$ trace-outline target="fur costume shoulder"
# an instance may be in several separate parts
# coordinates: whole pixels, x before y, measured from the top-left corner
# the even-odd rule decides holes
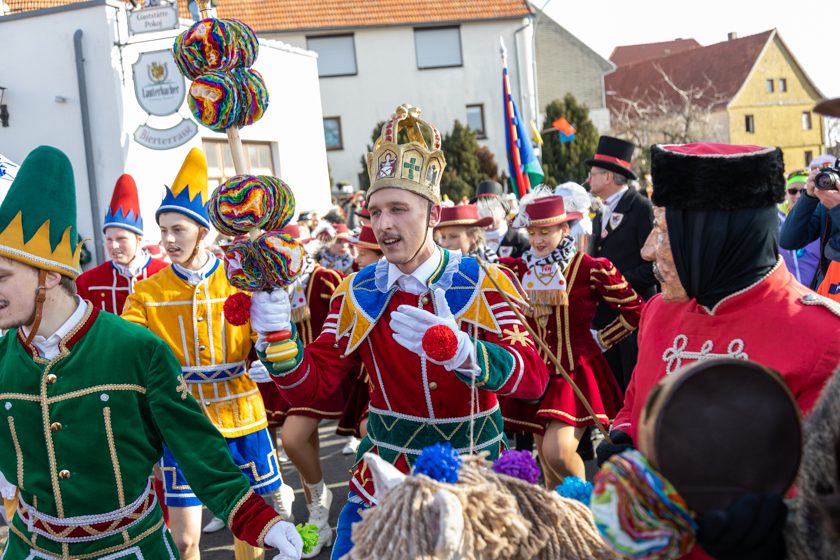
[[[462,256],[460,252],[442,251],[441,263],[429,281],[429,290],[445,289],[447,302],[458,323],[467,322],[494,333],[500,333],[501,329],[486,296],[486,292],[497,292],[493,280],[511,300],[521,305],[526,302],[513,282],[497,265],[486,264],[486,273],[476,259]],[[384,314],[393,295],[397,289],[396,284],[389,288],[387,284],[389,263],[384,259],[372,264],[344,279],[334,294],[334,301],[341,297],[336,340],[349,336],[345,353],[353,352],[364,340]]]

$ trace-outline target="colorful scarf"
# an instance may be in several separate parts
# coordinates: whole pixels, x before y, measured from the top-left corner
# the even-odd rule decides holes
[[[522,257],[528,267],[528,272],[523,276],[522,284],[531,301],[533,317],[545,317],[551,313],[551,308],[555,306],[564,306],[568,304],[567,282],[563,273],[577,251],[574,239],[571,235],[566,235],[552,252],[544,257],[538,257],[532,254],[531,248],[524,252]]]

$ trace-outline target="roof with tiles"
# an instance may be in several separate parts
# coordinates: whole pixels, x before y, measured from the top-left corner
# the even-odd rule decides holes
[[[400,0],[279,0],[219,0],[217,6],[217,16],[222,18],[235,17],[244,21],[258,32],[275,32],[344,29],[383,26],[428,24],[467,21],[515,18],[529,16],[531,12],[526,0],[422,0],[411,2]],[[188,17],[185,0],[180,3],[182,17]]]
[[[615,48],[609,58],[616,66],[621,66],[627,64],[658,58],[702,46],[694,39],[676,39],[671,41],[633,45],[619,46]]]
[[[705,93],[698,103],[715,108],[728,104],[741,88],[765,46],[775,33],[775,29],[758,34],[730,40],[708,46],[689,49],[669,55],[619,66],[615,72],[606,76],[607,106],[613,114],[619,113],[627,107],[619,98],[629,99],[640,102],[654,102],[663,96],[677,101],[678,95],[665,81],[662,72],[680,89],[687,90],[694,88]]]

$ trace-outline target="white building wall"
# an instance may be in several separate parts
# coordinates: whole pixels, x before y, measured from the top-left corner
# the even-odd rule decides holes
[[[0,85],[7,88],[5,101],[11,115],[9,128],[0,128],[0,153],[19,163],[37,145],[50,144],[64,151],[72,161],[76,181],[78,229],[83,237],[93,239],[95,227],[88,185],[78,87],[72,37],[77,28],[83,30],[83,49],[92,129],[93,157],[97,185],[99,218],[103,218],[117,177],[129,172],[137,182],[147,241],[159,241],[154,214],[162,198],[164,185],[171,185],[186,154],[193,147],[201,147],[202,138],[226,138],[200,125],[198,132],[187,144],[170,150],[151,150],[135,142],[132,134],[142,123],[157,128],[169,128],[185,117],[192,118],[185,101],[177,114],[164,117],[149,116],[136,101],[131,66],[142,52],[169,48],[178,31],[127,37],[123,3],[106,3],[72,10],[50,10],[31,17],[0,17],[0,36],[4,45],[12,45],[13,56],[4,57],[4,71]],[[270,106],[261,120],[240,132],[243,139],[271,143],[276,175],[292,186],[299,208],[326,210],[329,205],[329,179],[323,134],[316,56],[274,41],[262,41],[255,68],[263,75],[270,93]],[[115,43],[132,42],[120,48]],[[67,101],[55,102],[57,95]]]
[[[502,87],[502,70],[499,37],[503,37],[508,50],[511,87],[524,119],[530,120],[533,112],[533,81],[531,69],[532,45],[530,25],[514,37],[515,30],[528,23],[527,19],[463,23],[460,28],[463,65],[459,67],[419,70],[416,63],[413,26],[365,29],[354,31],[357,71],[355,76],[325,77],[320,79],[323,115],[327,117],[341,116],[343,149],[329,151],[328,156],[334,182],[349,182],[358,187],[358,175],[362,170],[360,159],[370,142],[374,125],[388,118],[397,106],[407,102],[422,108],[424,116],[444,134],[449,131],[456,119],[466,125],[466,105],[484,104],[486,140],[479,140],[494,153],[501,172],[507,168],[503,122]],[[306,48],[306,33],[270,35],[297,46]],[[520,89],[520,75],[524,81]],[[520,97],[520,90],[524,95],[524,102]]]

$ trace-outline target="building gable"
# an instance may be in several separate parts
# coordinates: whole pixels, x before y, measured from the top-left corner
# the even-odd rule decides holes
[[[622,66],[638,62],[659,58],[701,46],[695,39],[676,39],[671,41],[622,46],[619,46],[614,49],[609,58],[616,66]]]

